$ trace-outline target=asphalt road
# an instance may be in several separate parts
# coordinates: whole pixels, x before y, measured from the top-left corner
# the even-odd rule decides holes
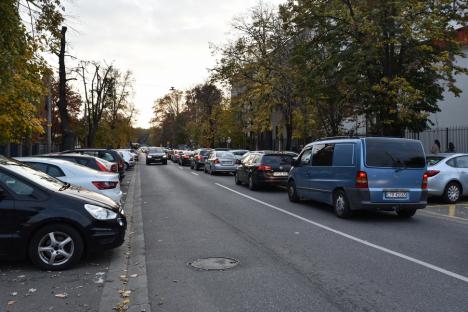
[[[212,176],[170,163],[166,166],[147,166],[140,164],[141,196],[145,242],[149,300],[153,311],[417,311],[468,311],[468,221],[420,212],[412,220],[402,220],[390,213],[363,213],[350,220],[337,219],[329,207],[311,202],[296,204],[290,203],[284,190],[264,190],[253,192],[242,186],[235,186],[233,176]],[[205,257],[227,257],[239,260],[240,264],[233,269],[221,271],[203,271],[192,268],[187,263]]]

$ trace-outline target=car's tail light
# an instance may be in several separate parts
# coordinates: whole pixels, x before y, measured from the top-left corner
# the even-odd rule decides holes
[[[431,177],[432,177],[438,174],[439,173],[441,172],[438,170],[428,170],[426,173],[428,178]]]
[[[118,183],[119,182],[109,181],[93,181],[92,184],[97,188],[100,190],[113,189],[117,187]]]
[[[221,162],[217,159],[214,159],[213,162],[214,164],[218,164]]]
[[[119,171],[124,169],[124,162],[123,161],[119,161],[118,165]]]
[[[101,172],[102,171],[107,172],[108,170],[105,165],[103,165],[100,161],[96,161],[97,164]]]
[[[259,167],[258,165],[256,169],[259,171],[268,171],[272,170],[272,167],[270,166],[264,165],[260,165]]]
[[[367,173],[363,171],[359,171],[357,174],[356,179],[356,183],[355,187],[357,188],[361,188],[363,189],[368,188],[368,180]]]
[[[428,185],[428,179],[429,175],[427,172],[423,174],[422,183],[421,187],[423,190],[427,189]]]
[[[183,155],[184,160],[185,159],[189,159],[190,158],[189,155]]]
[[[116,164],[112,164],[110,170],[110,171],[114,172],[118,172],[118,169]]]
[[[194,158],[196,158],[196,160],[201,161],[203,159],[202,156],[198,155]]]

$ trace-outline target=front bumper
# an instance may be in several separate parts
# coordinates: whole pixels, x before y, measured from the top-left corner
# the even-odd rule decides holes
[[[89,233],[87,243],[89,253],[99,251],[105,249],[110,249],[118,247],[122,245],[125,239],[125,234],[127,226],[127,222],[125,216],[119,215],[118,219],[107,221],[96,221],[87,229]]]
[[[165,163],[167,162],[167,158],[157,157],[153,157],[151,158],[146,158],[146,163]]]
[[[424,209],[427,204],[427,191],[422,192],[420,200],[417,202],[408,202],[393,200],[395,201],[383,202],[370,202],[370,194],[369,190],[365,189],[347,188],[345,190],[351,210],[357,210],[380,211],[394,211],[398,209]]]

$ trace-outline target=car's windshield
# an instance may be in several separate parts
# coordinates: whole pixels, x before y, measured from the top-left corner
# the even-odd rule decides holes
[[[42,172],[23,165],[9,165],[5,168],[23,177],[36,183],[43,187],[56,191],[61,189],[65,184],[65,183]]]
[[[386,139],[377,138],[368,138],[365,140],[366,144],[366,165],[370,167],[395,168],[424,168],[426,165],[424,151],[420,142],[412,140]]]
[[[164,153],[164,149],[159,147],[152,147],[154,148],[149,148],[149,153]]]

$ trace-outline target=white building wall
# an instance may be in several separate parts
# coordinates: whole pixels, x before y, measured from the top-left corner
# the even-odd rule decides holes
[[[456,76],[456,83],[457,87],[463,91],[460,95],[460,97],[455,97],[452,93],[445,91],[443,100],[439,102],[439,107],[441,111],[435,114],[431,114],[430,119],[434,124],[431,128],[433,128],[468,127],[468,75],[460,75]],[[468,69],[468,46],[464,47],[465,58],[458,57],[456,64]]]

